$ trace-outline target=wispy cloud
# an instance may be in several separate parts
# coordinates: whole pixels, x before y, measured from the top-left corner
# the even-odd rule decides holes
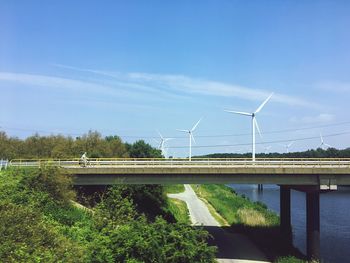
[[[161,100],[163,93],[145,85],[140,85],[136,83],[121,81],[108,82],[108,84],[104,84],[104,80],[100,78],[93,81],[91,79],[85,80],[67,78],[34,74],[15,73],[7,72],[0,72],[0,81],[4,81],[9,82],[36,87],[52,88],[58,91],[63,90],[80,94],[88,94],[97,95],[101,94],[116,98],[140,99],[147,97],[147,99],[156,100]],[[159,96],[153,96],[157,92]],[[171,94],[165,94],[169,96]]]
[[[334,114],[322,113],[314,116],[305,116],[300,118],[294,117],[290,118],[290,122],[295,123],[309,124],[316,123],[325,123],[333,121],[335,118]]]
[[[21,84],[59,89],[69,89],[70,91],[103,94],[110,96],[119,98],[124,97],[131,99],[136,98],[145,100],[145,98],[152,100],[165,100],[188,99],[196,95],[220,97],[229,97],[247,100],[260,101],[264,100],[271,92],[271,90],[257,89],[248,88],[243,86],[208,80],[188,77],[189,76],[162,74],[134,73],[122,73],[80,68],[57,64],[52,64],[56,67],[64,68],[70,70],[90,73],[88,77],[71,78],[41,75],[17,73],[0,72],[0,80],[5,81],[9,81]],[[273,101],[293,106],[299,106],[311,108],[318,108],[317,104],[298,97],[277,93],[272,98]]]
[[[220,82],[200,79],[195,79],[180,75],[163,75],[139,73],[130,73],[129,78],[139,82],[152,83],[158,86],[168,87],[170,89],[178,90],[183,92],[224,97],[233,97],[247,100],[260,101],[265,99],[271,92],[271,90],[255,89],[250,88],[238,85],[228,84]],[[275,93],[272,99],[273,101],[286,104],[293,106],[314,107],[318,107],[318,105],[314,103],[301,98],[283,94]]]
[[[141,87],[147,87],[148,90],[165,92],[173,94],[184,94],[193,95],[193,94],[214,96],[223,97],[230,97],[256,101],[260,101],[266,98],[271,92],[271,90],[255,89],[250,88],[239,85],[229,84],[221,82],[195,78],[182,75],[161,74],[135,73],[125,73],[105,71],[73,67],[59,64],[52,64],[57,67],[96,74],[102,76],[111,78]],[[286,104],[293,106],[299,106],[311,108],[320,108],[316,103],[301,98],[276,92],[272,99],[273,101]]]
[[[41,75],[29,74],[18,73],[0,72],[0,80],[5,81],[17,83],[25,85],[44,87],[60,89],[68,89],[72,91],[81,92],[85,91],[86,92],[97,92],[97,91],[112,95],[116,92],[111,88],[107,86],[89,82],[78,80],[66,78],[57,77]]]
[[[334,92],[341,93],[350,93],[350,82],[329,81],[328,81],[325,81],[314,84],[316,85],[314,86],[319,90]]]

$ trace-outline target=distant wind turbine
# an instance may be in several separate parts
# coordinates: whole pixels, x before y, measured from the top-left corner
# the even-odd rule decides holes
[[[261,136],[261,134],[256,118],[256,114],[260,112],[261,110],[270,99],[272,97],[273,93],[271,93],[269,97],[254,111],[256,112],[250,113],[237,111],[225,110],[226,112],[238,114],[242,115],[249,116],[252,118],[252,160],[255,161],[255,127],[258,131],[260,136]]]
[[[320,137],[321,143],[318,148],[326,149],[327,148],[331,148],[332,146],[324,142],[324,140],[321,133],[320,132]]]
[[[192,128],[191,130],[183,130],[177,129],[177,131],[184,132],[188,133],[189,135],[189,161],[191,161],[192,149],[192,139],[195,144],[196,142],[194,138],[193,133],[202,119],[202,117]]]
[[[286,148],[286,153],[290,153],[289,152],[290,147],[294,144],[294,141],[293,141],[288,144],[281,144],[282,146]]]
[[[264,151],[265,149],[264,153],[267,154],[270,149],[273,147],[271,146],[264,146]]]
[[[173,138],[164,138],[160,132],[158,130],[157,132],[160,137],[160,141],[155,140],[155,143],[156,141],[158,145],[159,143],[158,149],[160,149],[162,153],[162,154],[166,159],[167,157],[167,152],[165,147],[165,143],[170,140],[175,139]]]

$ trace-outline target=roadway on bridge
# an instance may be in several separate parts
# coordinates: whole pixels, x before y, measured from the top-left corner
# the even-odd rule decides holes
[[[229,233],[220,227],[220,225],[210,213],[209,210],[203,201],[199,199],[195,192],[193,190],[190,185],[185,185],[185,192],[177,194],[167,194],[171,198],[176,198],[185,201],[188,207],[191,221],[193,225],[203,225],[206,230],[213,236],[213,244],[218,247],[217,261],[221,263],[239,263],[268,262],[265,255],[256,247],[254,243],[245,236],[240,234],[235,234]]]

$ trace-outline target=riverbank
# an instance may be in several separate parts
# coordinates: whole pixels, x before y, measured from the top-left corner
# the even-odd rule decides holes
[[[233,233],[238,233],[246,235],[274,262],[285,263],[298,262],[304,262],[304,256],[285,239],[280,232],[279,225],[279,218],[277,214],[267,209],[265,204],[258,202],[253,202],[243,196],[237,195],[233,189],[223,185],[201,185],[193,187],[197,195],[206,200],[209,204],[213,206],[218,213],[227,221],[229,225],[226,229]]]

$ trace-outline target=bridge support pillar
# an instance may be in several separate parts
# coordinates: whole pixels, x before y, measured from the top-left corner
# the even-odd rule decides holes
[[[292,237],[291,216],[291,189],[287,186],[280,185],[280,226],[282,235],[289,241],[287,242],[292,242]]]
[[[258,192],[262,192],[263,190],[263,184],[258,184]]]
[[[306,210],[307,219],[306,217],[307,245],[307,256],[309,260],[314,259],[320,259],[320,201],[319,197],[320,195],[319,191],[312,191],[310,192],[306,192]]]

